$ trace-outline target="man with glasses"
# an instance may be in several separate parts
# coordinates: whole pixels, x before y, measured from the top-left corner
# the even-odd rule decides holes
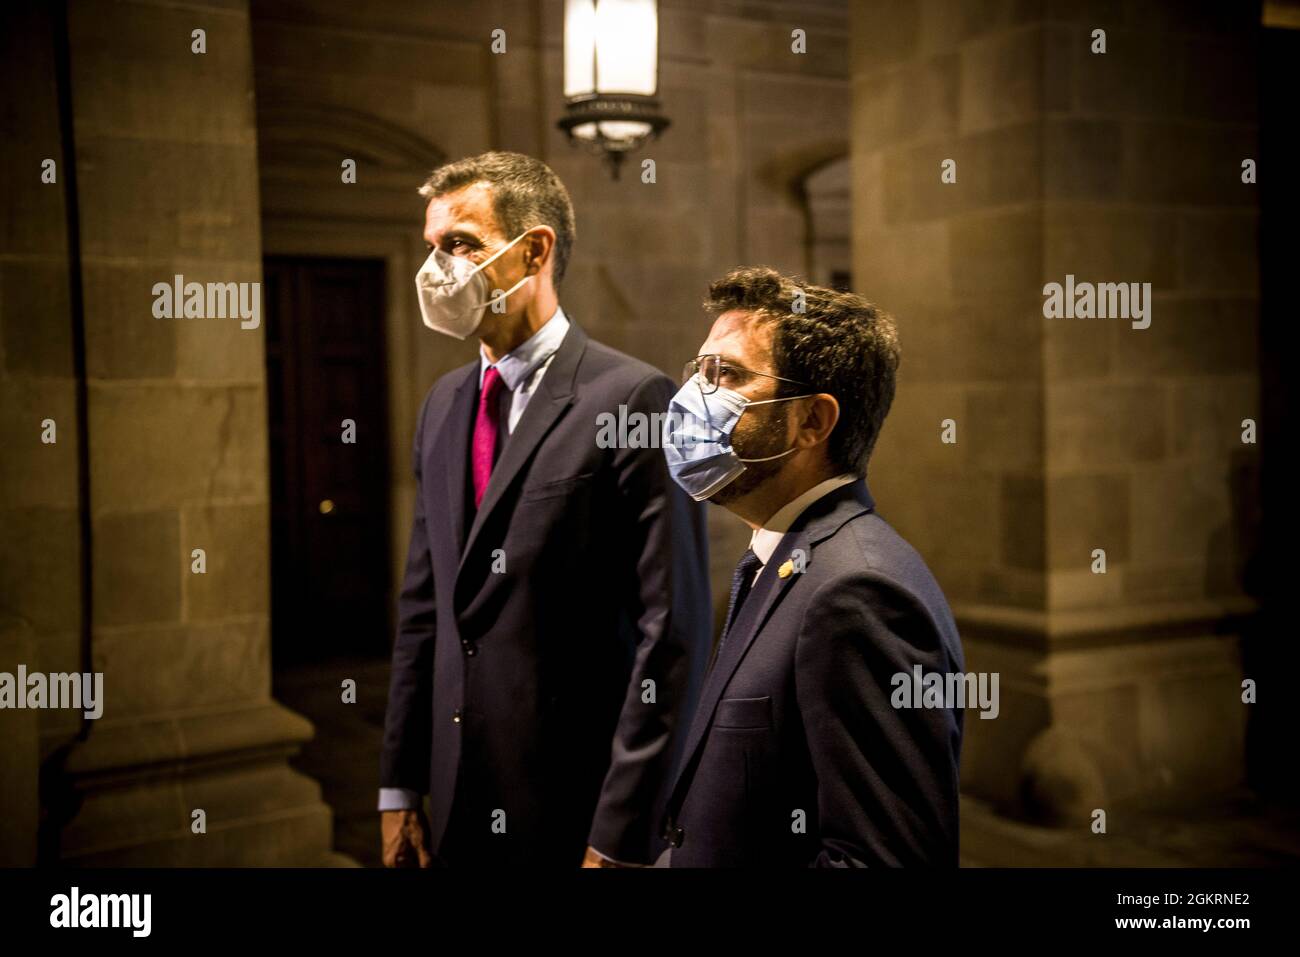
[[[943,594],[921,557],[877,514],[865,482],[867,462],[893,398],[899,352],[892,319],[860,297],[790,279],[766,268],[737,269],[712,285],[706,306],[716,319],[699,355],[685,365],[683,386],[671,402],[662,443],[671,475],[691,497],[724,506],[752,527],[751,544],[736,567],[726,619],[670,795],[662,834],[670,847],[660,862],[673,866],[857,866],[956,865],[961,711],[949,700],[898,695],[917,672],[948,678],[965,665],[958,633]]]

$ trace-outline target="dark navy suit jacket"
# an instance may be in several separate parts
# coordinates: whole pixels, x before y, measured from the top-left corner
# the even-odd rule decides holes
[[[957,630],[941,590],[919,555],[875,511],[864,480],[841,486],[812,504],[785,534],[738,613],[705,683],[664,821],[671,866],[809,866],[956,865],[958,841],[958,770],[963,717],[960,710],[897,709],[891,705],[892,677],[920,663],[924,673],[962,671],[964,661]],[[780,577],[781,566],[802,554],[804,570]]]
[[[600,413],[663,413],[677,387],[655,368],[596,343],[573,323],[499,456],[481,505],[474,509],[468,475],[470,441],[478,399],[478,360],[436,381],[423,403],[415,436],[414,465],[418,486],[394,652],[379,785],[429,792],[432,847],[444,863],[578,865],[588,843],[617,860],[648,863],[662,847],[658,828],[673,767],[706,664],[711,620],[703,511],[670,480],[661,448],[598,448]]]

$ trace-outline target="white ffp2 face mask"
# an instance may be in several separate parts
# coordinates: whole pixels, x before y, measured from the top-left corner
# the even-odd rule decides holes
[[[433,249],[416,276],[417,294],[424,324],[433,330],[464,340],[477,330],[488,307],[504,300],[533,276],[526,275],[508,290],[493,298],[488,280],[482,270],[510,249],[526,234],[526,230],[478,265],[466,258],[453,256],[437,248]]]

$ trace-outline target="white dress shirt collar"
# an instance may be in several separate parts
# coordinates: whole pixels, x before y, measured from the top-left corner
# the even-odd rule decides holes
[[[854,473],[844,473],[816,484],[781,508],[761,527],[752,532],[750,547],[763,565],[767,564],[783,536],[794,522],[809,506],[835,489],[858,480],[859,476]]]

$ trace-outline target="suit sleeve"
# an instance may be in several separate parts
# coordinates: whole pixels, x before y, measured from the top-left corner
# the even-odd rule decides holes
[[[436,624],[434,581],[423,503],[421,456],[422,438],[430,399],[427,395],[418,420],[413,452],[416,487],[414,513],[404,577],[398,601],[398,622],[392,657],[391,675],[380,767],[381,800],[389,798],[389,806],[401,806],[405,801],[391,801],[392,796],[404,791],[422,795],[428,791],[430,775],[433,667]]]
[[[817,822],[820,849],[810,866],[833,867],[956,865],[957,855],[957,770],[953,745],[960,732],[960,714],[944,708],[895,708],[891,702],[899,673],[911,681],[915,664],[926,674],[952,668],[932,618],[910,594],[892,583],[865,575],[824,584],[809,602],[796,649],[796,695],[817,782]]]
[[[704,506],[692,501],[670,478],[657,435],[651,447],[619,449],[613,453],[621,507],[621,526],[617,532],[627,543],[629,559],[623,578],[628,617],[635,622],[637,642],[631,675],[612,744],[611,761],[594,816],[588,843],[601,854],[620,862],[650,863],[661,848],[657,829],[676,756],[697,699],[710,640],[711,619]],[[662,416],[676,390],[669,378],[657,373],[640,382],[626,400],[629,415]]]

